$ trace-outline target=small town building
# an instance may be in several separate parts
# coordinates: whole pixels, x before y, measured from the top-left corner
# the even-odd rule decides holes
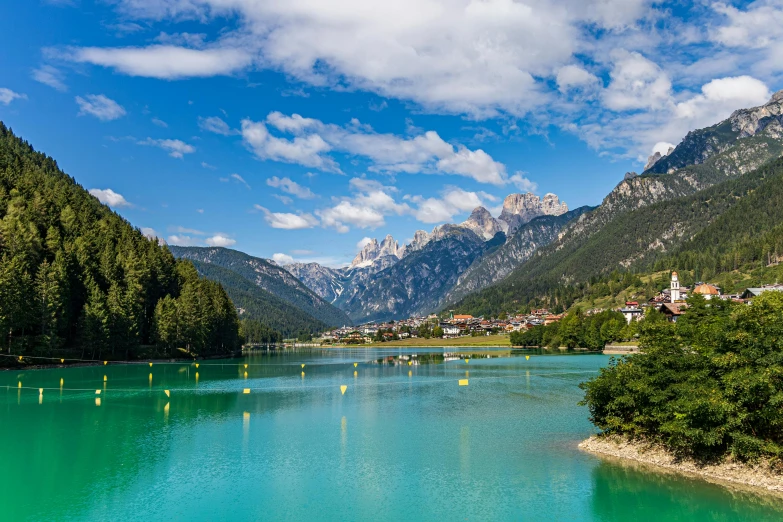
[[[713,298],[720,298],[720,289],[714,285],[703,283],[698,283],[692,291],[692,296],[697,294],[702,295],[705,299],[709,300]]]
[[[632,322],[640,320],[643,316],[643,310],[637,306],[628,306],[628,302],[625,307],[619,310],[624,316],[628,324]]]
[[[687,304],[683,303],[662,303],[658,310],[665,315],[670,322],[676,322],[679,317],[683,315],[684,311],[687,307]]]

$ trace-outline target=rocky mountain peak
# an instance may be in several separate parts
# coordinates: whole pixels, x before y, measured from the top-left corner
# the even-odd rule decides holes
[[[783,102],[783,90],[781,90],[773,94],[770,101],[768,104]]]
[[[391,235],[387,235],[380,244],[375,238],[371,239],[354,258],[350,266],[353,267],[364,267],[372,265],[377,260],[389,256],[397,258],[401,258],[405,249],[401,249],[398,243]]]
[[[648,160],[643,170],[646,171],[655,165],[659,161],[664,157],[669,155],[674,151],[674,147],[669,147],[667,153],[663,154],[659,151],[655,151],[652,155],[648,157]]]
[[[497,233],[504,230],[503,226],[498,220],[494,218],[486,208],[482,207],[476,207],[466,221],[460,225],[473,231],[480,237],[486,240],[492,239]]]
[[[758,107],[738,110],[733,113],[730,118],[732,130],[739,131],[739,139],[750,137],[762,132],[774,138],[779,139],[783,138],[783,91],[777,91],[766,104]]]
[[[511,194],[504,199],[503,208],[499,220],[506,224],[504,231],[510,234],[522,225],[527,223],[537,217],[544,215],[550,215],[557,216],[568,212],[568,207],[565,202],[561,203],[557,195],[550,193],[546,194],[543,199],[531,193],[524,194]]]

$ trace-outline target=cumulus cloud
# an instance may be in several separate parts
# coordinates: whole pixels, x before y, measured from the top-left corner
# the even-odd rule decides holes
[[[199,240],[186,235],[170,235],[166,238],[166,242],[171,245],[178,246],[197,246],[201,244]]]
[[[80,108],[79,115],[90,115],[94,116],[102,121],[109,121],[117,119],[125,115],[126,113],[125,109],[115,101],[102,94],[98,95],[89,94],[84,97],[78,96],[75,99]]]
[[[399,203],[390,195],[397,190],[393,187],[387,187],[376,181],[363,178],[352,178],[348,184],[353,194],[347,197],[336,198],[333,206],[315,211],[317,216],[321,219],[321,225],[326,228],[333,228],[341,233],[347,233],[351,227],[366,229],[375,229],[385,225],[385,215],[404,215],[410,211],[410,207],[404,203]]]
[[[190,154],[195,152],[195,147],[180,140],[176,139],[154,139],[149,137],[144,140],[136,142],[140,145],[152,146],[160,148],[168,152],[171,157],[182,159],[185,154]]]
[[[623,50],[618,50],[612,53],[613,61],[613,67],[610,73],[611,80],[609,85],[603,93],[603,101],[606,107],[615,111],[623,111],[650,108],[654,109],[669,101],[671,96],[672,84],[667,74],[655,63],[636,52],[630,52]]]
[[[32,78],[38,82],[49,86],[61,92],[67,91],[67,87],[64,82],[64,76],[60,70],[50,65],[42,65],[42,66],[32,71]]]
[[[417,196],[408,196],[404,198],[416,206],[412,211],[413,216],[419,221],[432,224],[452,221],[455,215],[471,211],[477,207],[486,205],[485,200],[491,201],[495,198],[487,198],[485,194],[466,191],[457,187],[449,187],[443,191],[440,198]]]
[[[272,257],[273,261],[280,265],[289,265],[295,262],[294,258],[290,255],[282,253],[275,253]]]
[[[111,207],[132,207],[133,205],[124,198],[121,194],[117,193],[111,189],[107,188],[108,189],[90,189],[89,193],[95,197],[101,202]]]
[[[302,186],[286,177],[282,178],[278,178],[276,175],[266,180],[266,184],[271,187],[279,189],[284,192],[295,196],[301,199],[312,199],[317,196],[308,188]]]
[[[556,81],[560,92],[564,94],[573,89],[577,89],[594,86],[601,81],[593,74],[581,67],[576,65],[567,65],[558,69],[556,76]]]
[[[368,244],[372,242],[372,238],[367,237],[363,237],[356,245],[356,251],[358,252],[364,249],[364,247]]]
[[[217,234],[213,236],[205,239],[205,243],[210,246],[217,247],[228,247],[236,244],[236,240],[230,238],[225,235],[221,234]]]
[[[296,214],[292,213],[284,213],[272,212],[266,208],[260,205],[255,205],[254,208],[264,213],[264,219],[270,227],[278,229],[291,230],[307,229],[312,228],[318,225],[318,219],[311,214],[305,213]]]
[[[296,114],[289,116],[273,111],[262,123],[246,119],[242,121],[242,133],[244,141],[258,158],[298,164],[330,172],[341,172],[338,164],[328,153],[339,152],[370,161],[373,172],[450,174],[468,177],[482,183],[503,185],[509,182],[505,166],[480,149],[471,150],[463,145],[453,145],[446,142],[433,130],[409,138],[388,134],[377,133],[357,120],[353,120],[346,126],[327,124],[315,119],[306,118]],[[277,136],[270,132],[270,127],[294,137]]]
[[[13,91],[7,88],[0,88],[0,104],[9,105],[13,100],[18,99],[25,99],[28,97],[24,94],[21,94]]]

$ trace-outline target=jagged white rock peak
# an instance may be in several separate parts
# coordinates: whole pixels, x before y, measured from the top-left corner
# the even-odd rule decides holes
[[[397,258],[401,258],[404,250],[400,248],[398,243],[391,235],[387,235],[379,245],[377,240],[373,239],[365,245],[352,261],[350,267],[366,267],[371,265],[377,260],[386,256],[392,256]]]
[[[502,211],[498,219],[507,225],[504,231],[508,234],[512,233],[521,226],[538,217],[544,215],[558,216],[568,212],[568,205],[564,202],[561,203],[557,195],[548,193],[542,198],[530,193],[524,194],[511,194],[505,198]]]

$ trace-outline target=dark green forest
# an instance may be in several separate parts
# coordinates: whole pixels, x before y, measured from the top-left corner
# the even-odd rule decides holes
[[[305,332],[313,334],[323,332],[329,325],[316,319],[279,297],[261,288],[241,275],[234,271],[214,264],[197,261],[191,261],[201,275],[211,280],[219,282],[223,286],[233,302],[241,311],[240,318],[257,321],[277,332],[285,338],[297,337],[300,333]],[[247,341],[251,342],[263,342],[261,341]]]
[[[139,357],[176,355],[178,347],[200,355],[231,353],[240,346],[237,315],[234,306],[221,286],[199,276],[191,263],[174,259],[167,247],[145,237],[135,228],[100,202],[59,169],[55,160],[35,150],[0,122],[0,352],[6,355],[45,356],[66,353],[89,359],[128,359]]]
[[[775,282],[781,274],[777,261],[783,250],[783,159],[778,159],[752,172],[688,196],[662,202],[619,215],[591,236],[544,248],[500,283],[465,298],[454,308],[473,315],[494,315],[503,311],[527,310],[532,307],[547,306],[554,310],[566,309],[579,299],[607,296],[634,283],[641,285],[640,276],[659,271],[692,271],[694,280],[711,280],[717,277],[727,291],[739,290],[743,286]],[[660,238],[666,238],[665,248],[653,247]]]
[[[783,292],[765,292],[749,305],[719,300],[707,301],[700,296],[691,297],[687,312],[674,324],[657,312],[649,313],[640,324],[640,353],[613,360],[598,376],[582,385],[592,422],[606,434],[620,435],[643,441],[660,443],[676,455],[710,462],[730,455],[745,461],[767,456],[780,467],[783,456],[783,352],[780,341],[783,336]]]

